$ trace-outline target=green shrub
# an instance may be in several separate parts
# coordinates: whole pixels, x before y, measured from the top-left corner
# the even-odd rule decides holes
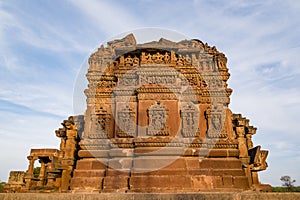
[[[4,186],[6,183],[5,182],[1,182],[0,185],[0,192],[2,192],[4,188]]]
[[[38,177],[40,173],[40,168],[42,167],[35,167],[33,171],[34,177],[34,178],[38,178]]]

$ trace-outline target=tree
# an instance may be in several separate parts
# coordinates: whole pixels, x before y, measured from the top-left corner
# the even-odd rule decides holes
[[[40,168],[42,167],[35,167],[33,171],[34,177],[34,178],[38,178],[38,177],[40,173]]]
[[[0,192],[2,192],[6,183],[4,182],[0,182]]]
[[[283,182],[282,185],[282,186],[286,187],[287,191],[293,191],[294,189],[294,184],[296,181],[297,180],[292,180],[290,176],[283,176],[279,179]]]

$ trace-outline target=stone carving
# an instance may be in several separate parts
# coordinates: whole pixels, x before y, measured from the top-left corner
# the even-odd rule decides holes
[[[164,39],[143,44],[136,44],[135,37],[131,34],[124,38],[108,42],[107,47],[103,45],[89,57],[89,69],[86,76],[88,80],[88,87],[85,91],[87,99],[87,108],[83,117],[69,117],[56,132],[56,136],[61,139],[60,150],[52,149],[32,149],[28,157],[29,164],[28,169],[23,177],[17,173],[11,175],[10,182],[19,180],[18,191],[32,192],[34,188],[42,188],[34,191],[61,192],[152,192],[183,192],[247,190],[260,187],[257,172],[267,168],[266,158],[269,151],[260,150],[260,146],[253,148],[252,137],[257,129],[249,125],[249,120],[238,114],[233,114],[228,107],[232,90],[226,85],[230,75],[226,65],[227,59],[224,54],[198,40],[185,40],[178,42],[174,42]],[[34,162],[38,160],[41,164],[41,172],[37,178],[33,177]],[[12,184],[7,186],[7,191],[14,191]]]
[[[168,85],[176,84],[176,77],[174,76],[161,76],[151,75],[149,76],[140,76],[140,85],[151,84]]]
[[[148,135],[153,136],[165,136],[169,135],[169,130],[167,126],[166,128],[167,115],[167,111],[165,107],[159,103],[158,103],[154,105],[153,105],[148,109],[149,123],[149,127],[147,133]]]
[[[160,53],[162,52],[150,53],[142,52],[141,55],[141,64],[167,64],[169,63],[177,57],[174,56],[174,52],[169,53],[171,52]]]
[[[100,107],[100,109],[96,111],[96,114],[92,114],[91,117],[92,122],[91,125],[90,131],[89,138],[107,138],[111,137],[109,135],[111,131],[110,126],[110,121],[111,117],[103,107]]]
[[[133,120],[134,116],[135,118],[135,114],[132,110],[132,109],[127,106],[119,111],[118,112],[118,124],[119,128],[117,134],[118,137],[124,138],[131,137],[135,137],[136,133],[136,128],[135,123]]]
[[[222,105],[217,105],[208,108],[205,113],[205,116],[207,120],[207,128],[208,126],[207,132],[207,136],[211,138],[226,138],[227,136],[227,135],[223,128],[225,117],[225,111]]]
[[[119,66],[122,67],[130,68],[135,67],[137,67],[139,64],[139,59],[135,54],[134,56],[128,55],[124,58],[123,54],[122,56],[120,56],[119,62]]]
[[[185,137],[198,137],[199,131],[198,132],[199,120],[199,112],[197,108],[191,103],[188,104],[184,106],[183,107],[181,111],[182,125],[182,135]]]
[[[120,81],[118,83],[119,86],[135,86],[137,83],[137,79],[134,77],[127,77],[125,76],[119,79]]]
[[[269,152],[265,150],[261,150],[261,146],[258,146],[254,148],[248,150],[250,158],[250,163],[252,171],[260,171],[265,170],[268,166],[266,160],[268,153]]]

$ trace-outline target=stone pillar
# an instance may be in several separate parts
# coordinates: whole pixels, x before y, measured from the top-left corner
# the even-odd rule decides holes
[[[47,178],[47,183],[46,185],[50,187],[55,185],[55,178],[56,178],[55,174],[51,173],[53,172],[52,164],[53,160],[53,157],[51,161],[46,164],[46,171],[47,175],[46,180]]]
[[[29,161],[28,171],[27,169],[27,174],[32,174],[33,176],[34,165],[34,161],[35,161],[32,156],[29,156],[27,157]]]
[[[58,156],[61,160],[64,156],[64,154],[66,142],[66,138],[64,137],[60,137],[61,139],[60,147],[59,156]]]
[[[61,184],[60,188],[61,192],[67,192],[69,188],[71,179],[72,167],[68,167],[71,169],[65,169],[62,171]]]
[[[35,158],[32,156],[28,156],[27,159],[29,160],[29,164],[27,172],[25,176],[25,186],[26,190],[29,190],[31,185],[31,181],[34,177],[33,173],[34,167],[34,163],[36,159],[37,158]]]
[[[254,185],[258,185],[259,183],[258,173],[255,171],[250,172],[252,173],[252,181]]]
[[[248,157],[248,149],[246,144],[245,131],[245,127],[243,126],[239,126],[241,127],[236,127],[236,131],[238,138],[237,137],[238,142],[238,146],[240,153],[240,157],[243,158]]]
[[[38,185],[39,186],[43,186],[44,184],[45,174],[46,170],[46,166],[44,162],[45,161],[40,160],[41,165],[39,177],[38,175],[39,180]]]
[[[245,173],[248,178],[248,182],[250,186],[252,185],[252,181],[250,168],[249,166],[250,158],[248,155],[248,151],[247,144],[245,136],[245,127],[243,126],[240,126],[236,127],[236,133],[238,137],[237,139],[238,141],[238,147],[240,152],[240,156],[239,156],[242,162]]]
[[[61,186],[60,188],[61,192],[65,192],[68,191],[70,184],[70,183],[72,176],[71,176],[75,162],[76,143],[77,131],[77,130],[74,124],[73,123],[73,119],[69,118],[68,122],[66,124],[65,122],[66,130],[66,138],[64,152],[64,157],[61,163],[63,167],[62,175],[61,180]]]

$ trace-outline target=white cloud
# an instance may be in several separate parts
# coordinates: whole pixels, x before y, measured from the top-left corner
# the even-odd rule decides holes
[[[70,0],[70,2],[78,8],[82,13],[88,17],[89,23],[93,23],[95,29],[105,33],[110,37],[132,29],[135,29],[143,24],[139,21],[139,18],[129,11],[123,8],[118,4],[111,1],[101,1],[91,0],[87,3],[86,1],[82,0]]]

